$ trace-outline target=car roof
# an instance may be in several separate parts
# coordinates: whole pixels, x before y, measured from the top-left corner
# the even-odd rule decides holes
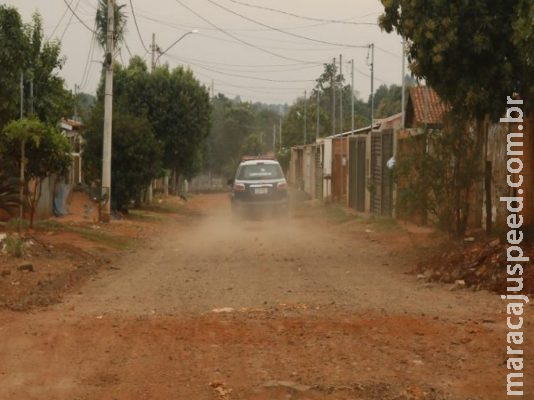
[[[249,160],[243,161],[239,164],[242,165],[253,165],[264,164],[279,165],[279,162],[275,160],[269,159],[255,159],[253,160]]]

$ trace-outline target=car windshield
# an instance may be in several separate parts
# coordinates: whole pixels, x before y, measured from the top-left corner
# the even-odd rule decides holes
[[[281,169],[278,164],[265,164],[260,163],[254,164],[242,165],[239,170],[238,174],[237,179],[242,180],[258,180],[279,179],[283,178],[283,174]]]

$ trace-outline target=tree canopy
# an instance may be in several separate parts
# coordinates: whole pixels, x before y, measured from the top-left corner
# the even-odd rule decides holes
[[[479,119],[488,114],[497,119],[506,107],[506,97],[517,92],[523,99],[532,98],[534,91],[534,6],[531,0],[475,0],[471,1],[457,0],[382,0],[384,12],[380,19],[380,26],[388,32],[396,31],[407,40],[407,51],[411,69],[415,76],[426,80],[453,108],[456,114]],[[527,107],[534,107],[533,102],[527,102]]]
[[[65,60],[60,53],[60,43],[55,41],[48,41],[44,39],[41,17],[37,14],[33,15],[31,23],[24,24],[19,13],[15,8],[0,4],[0,63],[2,70],[0,77],[0,128],[4,126],[11,120],[20,117],[20,90],[21,72],[24,76],[24,98],[23,111],[24,115],[29,115],[33,106],[33,114],[46,123],[53,124],[57,123],[61,117],[72,114],[72,94],[64,88],[64,80],[56,74],[63,67]],[[33,83],[33,98],[30,97],[30,87]]]

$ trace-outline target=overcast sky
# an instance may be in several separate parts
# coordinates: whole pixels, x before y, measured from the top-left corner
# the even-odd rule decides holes
[[[290,103],[306,90],[310,91],[323,68],[321,63],[329,62],[342,53],[344,73],[350,84],[350,67],[346,62],[355,59],[355,89],[364,99],[370,94],[370,84],[367,48],[347,47],[336,45],[365,46],[370,43],[375,43],[375,88],[382,83],[401,83],[401,42],[398,36],[381,32],[377,25],[340,23],[330,23],[313,19],[336,20],[362,23],[375,22],[382,11],[380,0],[137,0],[132,0],[144,46],[148,48],[155,32],[158,47],[165,49],[186,32],[197,29],[198,33],[186,37],[160,58],[160,62],[168,62],[171,67],[181,64],[190,66],[200,81],[210,86],[213,79],[216,92],[224,93],[230,97],[240,95],[242,99],[272,103]],[[18,8],[25,22],[29,21],[32,13],[37,11],[42,15],[45,37],[62,38],[62,53],[68,59],[61,73],[70,89],[79,84],[85,92],[94,93],[99,79],[102,50],[96,46],[91,57],[92,33],[77,20],[67,8],[64,0],[7,0],[7,3]],[[146,51],[137,32],[129,0],[117,0],[119,4],[124,4],[128,18],[126,44],[132,54],[142,55],[150,66],[150,55]],[[67,0],[80,18],[92,29],[98,0]],[[129,56],[128,49],[124,45],[117,60],[127,63]],[[306,19],[250,6],[266,7],[310,18]],[[260,25],[228,11],[229,10],[265,25]],[[296,37],[289,34],[307,37],[318,41]],[[320,43],[316,41],[330,42],[335,44]]]

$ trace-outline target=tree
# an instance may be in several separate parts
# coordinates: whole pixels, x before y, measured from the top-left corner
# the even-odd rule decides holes
[[[161,174],[161,163],[162,145],[156,138],[152,125],[146,118],[137,116],[122,111],[114,113],[113,124],[114,128],[112,150],[112,178],[113,186],[112,207],[117,210],[127,212],[132,202],[139,200],[141,193],[148,186],[150,182]],[[85,166],[89,179],[97,179],[101,176],[102,158],[102,132],[100,121],[103,114],[102,107],[98,107],[88,122],[85,137],[86,141],[84,150],[85,158]]]
[[[24,77],[24,103],[22,107],[24,114],[29,115],[32,109],[34,114],[47,123],[54,124],[63,116],[72,114],[72,94],[64,88],[64,79],[57,76],[57,71],[63,67],[65,59],[61,57],[59,42],[44,41],[41,17],[35,13],[30,24],[24,24],[16,8],[0,5],[0,63],[2,70],[0,77],[0,129],[10,121],[20,116],[20,91],[21,73]],[[30,87],[33,83],[34,97],[30,97]]]
[[[99,0],[96,16],[96,23],[97,41],[104,50],[107,46],[107,36],[108,14],[108,0]],[[113,40],[115,50],[120,46],[124,39],[124,35],[126,31],[126,26],[127,18],[124,10],[125,4],[119,5],[115,1],[113,5],[114,9],[114,35]]]
[[[243,102],[238,98],[230,99],[222,94],[219,94],[212,99],[212,120],[210,134],[207,143],[207,160],[204,164],[205,169],[214,173],[221,174],[229,177],[233,175],[243,153],[242,149],[246,140],[258,142],[262,149],[255,148],[251,149],[255,152],[276,150],[279,146],[279,128],[280,113],[286,111],[286,105]],[[273,140],[273,126],[276,126],[276,136]]]
[[[338,73],[337,67],[333,64],[324,64],[324,70],[317,80],[316,86],[307,100],[306,144],[314,142],[318,131],[321,138],[332,134],[333,122],[331,118],[335,118],[335,134],[352,129],[352,96],[355,95],[354,127],[358,128],[370,125],[370,105],[358,98],[350,86],[345,84],[345,77]],[[304,97],[299,97],[289,109],[284,119],[283,128],[284,132],[283,145],[289,147],[304,143],[304,114],[305,106]],[[336,112],[333,116],[333,98],[335,94]],[[317,127],[317,117],[319,113],[319,127]],[[341,94],[343,100],[341,109],[340,102]],[[343,119],[340,124],[341,110]]]
[[[525,171],[534,169],[530,160],[534,160],[534,131],[531,127],[534,123],[534,47],[533,42],[534,22],[534,6],[531,0],[475,0],[471,1],[455,0],[448,1],[436,0],[382,0],[384,12],[380,19],[380,26],[388,32],[395,31],[406,39],[408,57],[411,71],[417,78],[426,80],[450,106],[455,117],[464,121],[474,119],[477,123],[476,153],[470,155],[482,163],[482,145],[485,135],[482,122],[487,115],[495,121],[505,113],[507,96],[517,95],[524,100],[524,107],[528,112],[525,135]],[[525,186],[526,205],[525,210],[525,225],[534,226],[534,184],[530,180]]]
[[[19,206],[20,202],[17,192],[17,186],[15,182],[4,175],[0,173],[0,211],[8,213],[12,212],[12,210]]]
[[[377,118],[385,118],[401,112],[402,87],[397,85],[392,85],[388,86],[384,84],[379,86],[375,93],[375,97],[374,101],[376,105],[375,116]],[[369,106],[371,103],[371,99],[369,99]]]
[[[24,31],[21,16],[15,8],[4,5],[0,5],[0,64],[2,67],[2,73],[0,73],[0,129],[17,114],[18,99],[14,99],[14,93],[18,93],[21,72],[25,70],[25,62],[28,45]]]
[[[257,134],[249,134],[245,139],[241,146],[241,156],[250,155],[254,156],[263,154],[265,150],[265,147]]]
[[[41,195],[42,182],[47,178],[55,174],[60,175],[66,173],[71,163],[70,150],[68,140],[54,128],[34,119],[22,119],[13,121],[6,126],[0,136],[0,152],[3,168],[8,171],[13,171],[18,164],[21,172],[22,187],[27,187],[31,182],[32,188],[27,193],[27,199],[30,210],[30,227],[33,227],[35,210]]]

